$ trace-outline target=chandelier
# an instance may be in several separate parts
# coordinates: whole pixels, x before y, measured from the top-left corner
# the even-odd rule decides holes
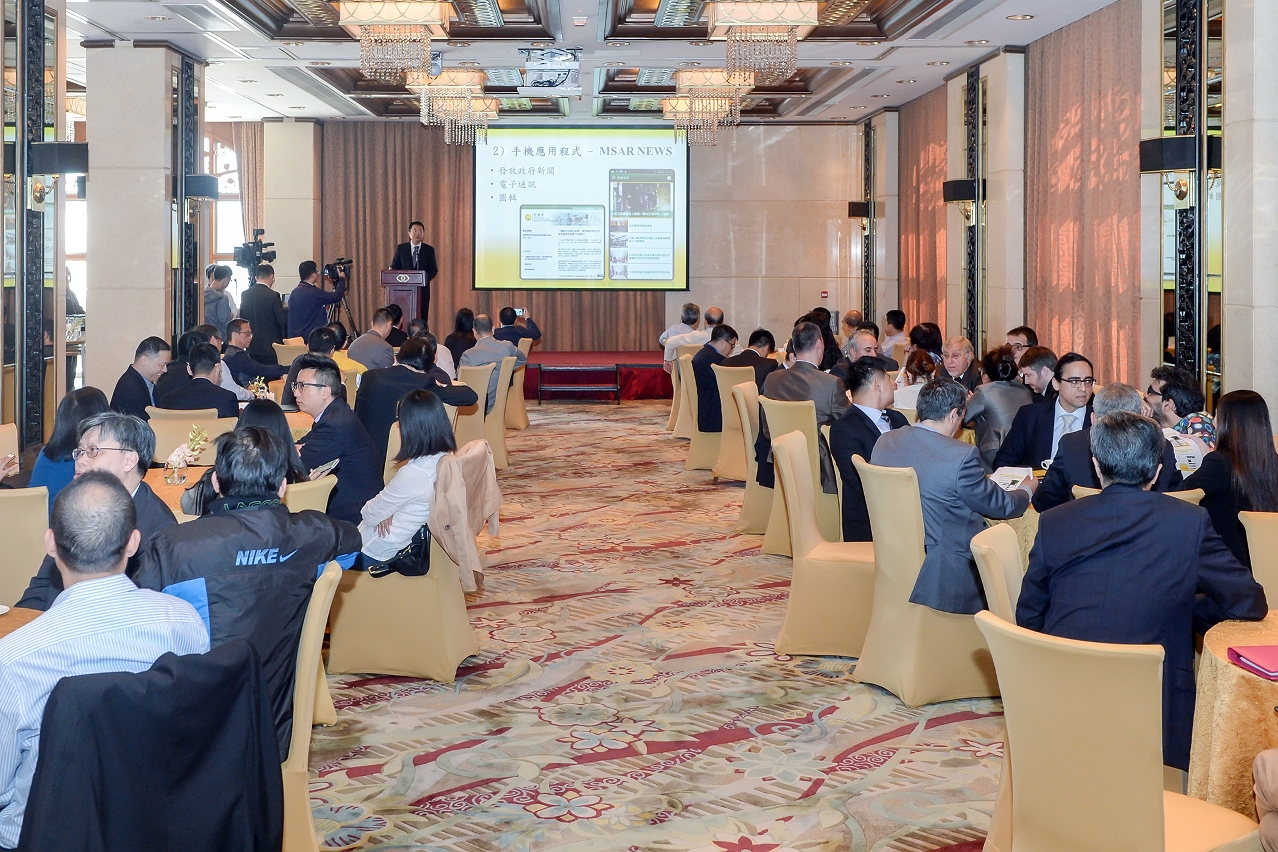
[[[709,23],[711,38],[727,40],[727,68],[729,72],[753,72],[758,85],[775,85],[785,81],[797,71],[797,42],[808,35],[818,23],[818,4],[809,0],[782,0],[778,2],[710,2]]]
[[[339,23],[346,27],[357,27],[359,35],[362,73],[367,77],[387,81],[398,81],[406,71],[429,69],[431,60],[430,42],[432,37],[446,38],[447,8],[444,3],[431,0],[343,0],[339,5]]]
[[[473,144],[477,141],[486,141],[488,121],[497,120],[500,102],[495,99],[483,97],[484,71],[454,68],[443,70],[439,76],[431,77],[423,72],[408,72],[406,87],[420,94],[420,119],[423,124],[444,127],[446,144]]]
[[[741,99],[754,87],[755,74],[749,71],[730,71],[722,69],[701,69],[697,70],[681,70],[676,73],[676,94],[691,99],[690,111],[700,116],[714,115],[719,126],[736,126],[740,120]]]

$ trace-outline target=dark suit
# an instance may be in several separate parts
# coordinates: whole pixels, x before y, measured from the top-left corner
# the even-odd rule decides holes
[[[1252,511],[1253,507],[1249,498],[1234,491],[1232,480],[1232,463],[1228,456],[1217,450],[1205,454],[1200,468],[1183,481],[1182,488],[1186,490],[1196,488],[1204,490],[1204,496],[1199,505],[1207,510],[1214,528],[1241,564],[1250,567],[1251,561],[1245,532],[1238,518],[1239,511]]]
[[[269,382],[285,377],[288,373],[288,367],[275,364],[267,364],[256,361],[247,350],[228,345],[224,357],[224,369],[230,369],[233,377],[237,383],[244,387],[259,377]]]
[[[139,553],[157,533],[177,523],[174,513],[149,487],[146,483],[142,481],[132,496],[135,507],[137,528],[141,537]],[[52,557],[46,556],[16,606],[44,611],[64,589],[62,577]],[[139,555],[134,555],[128,562],[127,573],[132,576],[138,565]]]
[[[1123,485],[1112,485],[1096,496],[1064,505],[1043,514],[1017,606],[1017,622],[1024,627],[1055,636],[1093,642],[1162,645],[1165,652],[1163,668],[1163,763],[1187,770],[1195,696],[1193,664],[1194,631],[1224,619],[1259,620],[1267,614],[1266,595],[1247,570],[1236,561],[1212,527],[1206,510],[1171,497]]]
[[[824,493],[837,494],[837,483],[834,477],[834,467],[826,439],[819,432],[819,426],[831,424],[850,404],[843,381],[819,370],[809,362],[797,361],[791,368],[774,371],[765,381],[760,394],[774,400],[791,401],[811,400],[815,402],[822,489]],[[775,487],[775,474],[771,456],[771,440],[764,412],[760,406],[760,429],[755,448],[758,465],[757,482],[769,488]]]
[[[493,336],[498,339],[518,346],[519,341],[526,338],[536,341],[541,339],[543,333],[531,318],[526,318],[526,326],[512,325],[501,325],[494,329]]]
[[[195,377],[183,387],[168,393],[159,400],[159,408],[175,410],[189,410],[216,409],[218,418],[236,418],[239,413],[238,398],[234,393],[211,383],[209,379],[201,377]]]
[[[366,502],[378,494],[383,486],[383,466],[378,463],[379,454],[367,431],[345,401],[335,398],[316,421],[309,433],[298,440],[300,458],[311,471],[332,459],[341,459],[336,469],[337,483],[329,499],[327,514],[332,518],[358,524],[362,521],[361,510]]]
[[[397,409],[400,398],[411,392],[422,389],[431,391],[444,403],[459,407],[477,404],[479,396],[466,385],[440,384],[433,373],[421,373],[399,364],[388,368],[369,370],[363,374],[359,391],[356,397],[355,414],[363,425],[375,446],[380,469],[384,465],[391,425],[397,420]]]
[[[117,412],[134,415],[145,421],[150,418],[144,409],[148,406],[153,406],[155,402],[145,380],[131,364],[116,383],[111,399],[111,408]]]
[[[830,370],[830,374],[837,377],[847,385],[849,384],[850,369],[852,361],[847,355],[838,360]],[[892,358],[880,355],[876,356],[882,364],[884,371],[889,372],[899,369],[899,364]],[[863,356],[858,356],[858,359]]]
[[[747,348],[740,354],[727,357],[720,366],[729,367],[751,367],[755,372],[755,380],[760,392],[767,377],[774,371],[782,368],[779,362],[772,358],[763,356],[753,349]]]
[[[1044,460],[1052,457],[1052,439],[1056,414],[1056,402],[1038,403],[1022,406],[1017,412],[1005,439],[994,459],[993,467],[1029,467],[1042,470]],[[1089,400],[1080,429],[1090,428],[1092,424],[1092,404]]]
[[[947,369],[942,365],[940,369],[940,377],[945,377],[952,378],[964,386],[969,392],[973,391],[982,384],[982,371],[979,361],[974,360],[961,375],[956,377],[949,376]]]
[[[154,396],[157,402],[169,393],[185,386],[191,381],[191,376],[188,370],[187,360],[174,358],[167,366],[166,370],[155,383]]]
[[[414,263],[411,242],[406,242],[397,245],[391,265],[392,270],[418,270],[426,273],[426,286],[419,288],[420,318],[429,323],[430,283],[439,274],[434,247],[424,242],[419,245],[416,262]]]
[[[712,367],[723,364],[726,358],[707,342],[692,358],[692,366],[698,397],[697,430],[703,432],[722,432],[722,409],[716,377]]]
[[[842,506],[843,541],[872,541],[868,511],[861,482],[852,460],[854,454],[867,461],[871,459],[873,448],[883,433],[862,410],[851,404],[830,429],[830,452],[841,476],[843,485]],[[891,429],[898,429],[909,424],[904,415],[889,408],[886,412]]]
[[[1036,489],[1032,502],[1035,509],[1041,513],[1074,499],[1071,488],[1076,485],[1099,490],[1101,486],[1093,465],[1089,428],[1062,436],[1058,449],[1051,466]],[[1176,465],[1174,450],[1168,441],[1164,441],[1164,452],[1161,471],[1153,490],[1159,492],[1179,490],[1183,478]]]
[[[263,283],[256,281],[242,294],[239,316],[249,321],[254,336],[247,350],[253,359],[266,365],[278,365],[278,360],[273,344],[282,343],[287,335],[287,315],[280,295]]]
[[[386,342],[394,348],[398,348],[408,339],[406,333],[398,327],[392,326],[386,337]]]

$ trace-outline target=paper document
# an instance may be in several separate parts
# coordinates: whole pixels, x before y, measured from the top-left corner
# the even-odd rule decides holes
[[[1006,491],[1014,490],[1028,477],[1033,475],[1032,469],[1028,467],[1000,467],[990,475],[990,479]]]

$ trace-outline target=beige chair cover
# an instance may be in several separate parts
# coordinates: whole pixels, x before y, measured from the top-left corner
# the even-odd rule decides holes
[[[773,439],[773,455],[781,490],[786,502],[793,553],[793,572],[785,618],[775,645],[777,653],[860,657],[872,611],[875,580],[874,545],[869,542],[827,542],[817,525],[806,436],[796,430]]]
[[[672,392],[670,413],[664,430],[671,433],[675,430],[679,413],[681,409],[681,386],[679,378],[679,370],[673,367],[669,375],[672,383],[673,392]]]
[[[772,490],[756,482],[757,470],[755,447],[759,427],[758,418],[759,408],[757,386],[752,379],[732,387],[733,403],[742,426],[741,439],[747,467],[741,512],[735,529],[737,533],[761,535],[766,534],[773,501]]]
[[[754,381],[754,369],[749,367],[726,367],[716,364],[712,368],[715,374],[722,415],[722,430],[720,434],[719,453],[713,467],[713,475],[719,480],[746,481],[748,466],[742,444],[742,422],[732,397],[732,388],[737,384]]]
[[[526,375],[526,365],[521,365],[514,372],[506,403],[505,422],[506,427],[519,431],[526,429],[530,424],[528,419],[524,387]],[[518,348],[526,357],[529,353],[533,343],[532,338],[521,338],[518,344]]]
[[[912,468],[891,468],[871,465],[856,455],[852,458],[863,484],[875,547],[876,577],[873,612],[862,654],[855,672],[857,681],[876,684],[898,696],[906,705],[915,706],[962,698],[998,696],[998,686],[989,652],[972,616],[938,611],[909,601],[925,555],[923,518],[916,474]]]
[[[284,505],[292,512],[297,512],[305,510],[326,511],[329,497],[337,481],[335,474],[330,473],[316,480],[287,485],[283,499]]]
[[[272,344],[276,354],[278,364],[283,365],[291,365],[296,358],[307,353],[308,347],[305,341],[300,338],[293,338],[297,343],[288,342]]]
[[[1198,506],[1205,494],[1201,488],[1182,491],[1165,492],[1167,495]],[[1096,489],[1084,486],[1074,485],[1071,489],[1071,493],[1076,500],[1089,496],[1093,496],[1100,493],[1100,489]]]
[[[0,489],[0,542],[4,543],[0,551],[0,603],[11,606],[21,598],[34,571],[43,561],[46,554],[45,533],[48,528],[49,512],[48,488],[41,486],[21,489]]]
[[[484,437],[490,445],[496,467],[503,470],[509,468],[510,464],[506,446],[506,409],[509,393],[509,388],[517,359],[513,356],[508,356],[502,359],[498,375],[497,392],[493,408],[486,414],[484,422]]]
[[[490,535],[499,535],[499,511],[503,499],[497,484],[491,451],[486,442],[478,441],[463,446],[457,453],[441,457],[437,470],[437,484],[428,524],[434,539],[458,566],[462,589],[470,593],[479,590],[476,575],[482,576],[483,566],[475,538],[488,521]]]
[[[1278,608],[1278,513],[1241,511],[1238,516],[1245,530],[1253,578],[1264,587],[1267,601],[1274,602],[1270,605]]]
[[[164,464],[172,453],[179,445],[186,444],[193,426],[198,425],[204,428],[209,440],[194,464],[204,466],[212,466],[216,460],[216,443],[219,436],[235,429],[237,422],[237,418],[194,418],[186,416],[179,418],[153,418],[148,422],[156,438],[154,462],[158,464]],[[192,412],[182,412],[188,415]]]
[[[842,521],[838,494],[827,494],[821,489],[818,435],[814,403],[810,400],[794,401],[780,401],[760,396],[760,402],[769,427],[769,435],[774,436],[797,430],[803,433],[808,442],[809,458],[817,515],[817,522],[825,540],[837,542],[842,540]],[[779,493],[774,493],[774,505],[769,524],[769,537],[773,534],[772,524],[779,524],[788,539],[788,523],[784,515],[785,505],[784,500]],[[765,539],[764,553],[771,553],[769,542]],[[787,541],[785,548],[787,555],[790,549]],[[777,537],[779,547],[781,537]]]
[[[218,419],[217,409],[179,410],[159,408],[154,406],[146,406],[145,410],[150,420],[185,420],[189,422],[193,420],[214,420]]]
[[[1008,523],[997,523],[973,537],[970,547],[978,568],[989,609],[1000,618],[1015,624],[1015,612],[1025,568],[1022,564],[1017,532]]]
[[[0,425],[0,458],[10,455],[13,455],[15,459],[20,458],[17,427],[15,423],[5,423]]]
[[[486,364],[478,366],[458,366],[458,379],[477,393],[478,401],[475,405],[459,407],[454,431],[457,447],[462,447],[474,440],[484,440],[485,413],[486,397],[492,371],[498,367],[494,364]]]
[[[680,373],[676,387],[676,402],[678,406],[678,410],[673,430],[674,437],[691,441],[692,434],[695,429],[694,412],[689,410],[687,390],[685,386],[685,380],[679,369],[679,359],[683,354],[694,355],[701,345],[685,345],[676,348],[676,356],[672,373],[672,380],[675,373]]]
[[[685,466],[685,470],[709,470],[713,468],[718,458],[722,432],[702,432],[698,422],[699,397],[692,366],[692,355],[681,355],[677,363],[692,427],[688,457]]]

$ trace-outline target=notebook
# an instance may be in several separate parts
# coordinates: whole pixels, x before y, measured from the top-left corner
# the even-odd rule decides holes
[[[1259,646],[1245,646],[1229,647],[1227,651],[1228,659],[1236,665],[1258,676],[1271,681],[1278,681],[1278,645],[1263,645]]]

